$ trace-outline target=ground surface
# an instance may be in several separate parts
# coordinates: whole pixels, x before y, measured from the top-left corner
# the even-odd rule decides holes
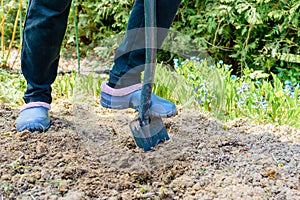
[[[261,199],[272,199],[293,200],[300,199],[300,132],[286,126],[264,125],[255,125],[245,120],[237,120],[224,124],[204,114],[199,113],[192,109],[186,109],[180,110],[178,116],[164,121],[169,133],[171,140],[146,153],[135,147],[128,124],[136,116],[132,110],[116,111],[106,110],[95,104],[61,101],[52,105],[51,115],[52,119],[52,127],[45,133],[16,132],[13,123],[19,111],[0,104],[0,199],[141,199]],[[274,158],[283,164],[277,165]]]

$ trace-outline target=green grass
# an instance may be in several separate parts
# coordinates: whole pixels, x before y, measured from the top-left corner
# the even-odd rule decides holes
[[[287,124],[299,128],[300,126],[300,101],[299,86],[292,87],[281,82],[275,74],[269,75],[259,71],[252,71],[245,68],[241,77],[232,76],[230,66],[221,62],[216,65],[210,65],[205,61],[187,60],[182,63],[174,65],[177,73],[183,76],[196,95],[199,107],[211,112],[217,117],[223,120],[246,117],[251,119],[260,123],[275,123],[280,125]]]
[[[275,123],[281,125],[286,124],[300,129],[300,100],[299,87],[295,85],[292,89],[282,82],[274,75],[269,76],[260,71],[253,71],[246,69],[241,77],[232,76],[230,66],[222,63],[215,65],[210,65],[205,61],[187,60],[179,64],[175,64],[175,70],[171,70],[161,64],[157,64],[155,82],[153,88],[154,93],[173,102],[182,107],[195,106],[202,111],[209,111],[214,116],[224,121],[237,118],[248,118],[259,123]],[[75,101],[79,98],[89,99],[89,101],[97,102],[99,98],[102,79],[93,74],[85,75],[77,75],[75,72],[70,74],[59,75],[53,85],[53,99],[67,98]],[[22,97],[26,87],[24,77],[18,72],[14,72],[0,69],[0,102],[8,104],[12,106],[18,106],[23,104]],[[272,81],[268,81],[271,77]]]
[[[57,100],[61,98],[66,98],[72,100],[75,93],[82,96],[87,95],[95,97],[95,99],[99,97],[100,91],[100,87],[102,80],[98,77],[93,74],[85,75],[79,75],[74,72],[69,74],[59,74],[52,87],[53,89],[52,96],[53,100]],[[24,103],[22,98],[25,90],[26,90],[26,82],[24,78],[20,72],[3,69],[0,69],[0,103],[7,104],[14,107],[20,106]]]
[[[4,69],[0,69],[0,102],[2,103],[9,104],[12,106],[17,106],[23,103],[22,97],[26,87],[25,84],[25,80],[21,77],[21,73],[13,71],[8,71]]]
[[[156,74],[153,87],[153,92],[157,95],[161,97],[165,98],[173,102],[178,105],[181,105],[186,107],[190,106],[194,103],[195,95],[193,94],[193,90],[190,86],[186,81],[184,77],[171,70],[168,66],[164,66],[163,64],[158,64],[156,68]]]

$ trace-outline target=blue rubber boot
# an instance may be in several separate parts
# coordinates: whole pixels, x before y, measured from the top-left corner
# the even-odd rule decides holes
[[[38,131],[39,132],[43,132],[50,128],[50,119],[48,111],[50,109],[40,106],[38,107],[27,108],[21,111],[17,119],[16,120],[16,125],[17,131],[21,131],[28,130],[32,132]]]
[[[138,89],[132,89],[133,91],[132,92],[130,88],[128,89],[125,88],[121,89],[117,89],[109,88],[109,86],[102,84],[101,100],[100,101],[101,105],[106,108],[117,109],[125,109],[130,108],[134,109],[138,111],[140,105],[141,91],[140,87],[138,85]],[[150,110],[150,116],[157,117],[171,117],[177,114],[177,110],[176,105],[167,100],[160,97],[154,94],[153,93],[151,97]]]

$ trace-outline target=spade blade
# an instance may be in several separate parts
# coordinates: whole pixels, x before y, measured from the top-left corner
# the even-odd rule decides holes
[[[144,151],[148,151],[160,143],[162,143],[170,139],[166,129],[163,123],[163,122],[162,118],[158,117],[151,117],[148,124],[143,126],[141,124],[139,119],[138,118],[133,121],[129,125],[135,141],[136,145],[140,148],[144,149]]]

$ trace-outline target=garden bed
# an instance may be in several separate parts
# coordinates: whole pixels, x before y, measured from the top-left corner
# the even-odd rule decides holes
[[[180,109],[178,116],[164,120],[171,140],[146,153],[135,147],[128,124],[136,115],[133,110],[113,111],[102,108],[97,104],[65,101],[61,100],[53,103],[51,112],[52,122],[51,128],[45,133],[16,132],[14,124],[18,111],[4,105],[0,105],[0,165],[0,198],[5,199],[286,199],[300,199],[300,144],[299,131],[288,126],[279,126],[270,124],[262,125],[255,125],[244,119],[223,123],[205,114],[197,112],[193,109]]]

